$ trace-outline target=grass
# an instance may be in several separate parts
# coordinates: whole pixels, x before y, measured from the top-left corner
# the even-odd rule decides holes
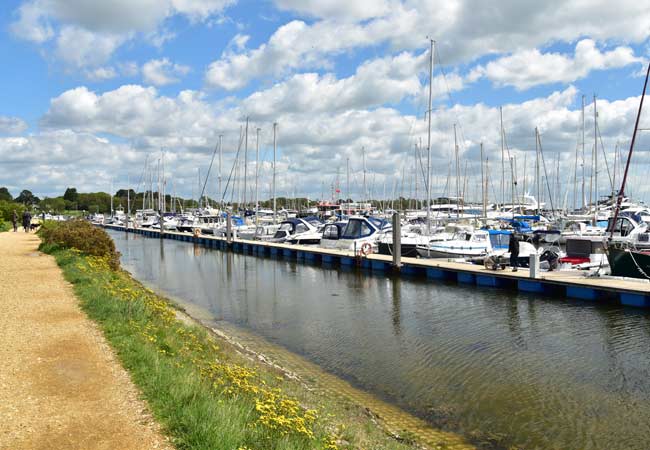
[[[387,449],[408,449],[414,447],[391,438],[365,414],[360,406],[306,389],[298,382],[281,377],[278,371],[261,363],[253,362],[236,352],[228,343],[221,341],[201,327],[178,320],[176,311],[167,300],[155,294],[130,277],[127,272],[110,268],[106,258],[87,256],[74,249],[62,249],[54,245],[42,244],[41,250],[54,255],[65,276],[73,285],[83,310],[99,324],[116,353],[147,401],[155,417],[178,449],[251,450],[349,449],[358,448]]]
[[[0,232],[6,232],[13,228],[12,227],[11,223],[0,219]]]

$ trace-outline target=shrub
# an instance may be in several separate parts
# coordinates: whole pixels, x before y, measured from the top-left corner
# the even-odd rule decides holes
[[[119,269],[119,252],[117,252],[113,241],[110,237],[104,230],[97,227],[82,219],[76,219],[63,222],[46,221],[42,226],[39,232],[44,245],[49,246],[57,246],[62,248],[75,249],[85,254],[105,258],[110,267],[114,270]]]

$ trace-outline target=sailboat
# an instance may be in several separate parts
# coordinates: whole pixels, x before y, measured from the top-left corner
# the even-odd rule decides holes
[[[610,235],[607,252],[612,275],[629,277],[633,278],[650,279],[650,251],[639,250],[635,247],[623,241],[617,242],[613,240],[616,226],[612,226],[610,230]],[[618,223],[621,204],[624,198],[625,187],[637,133],[645,95],[650,74],[650,64],[649,62],[641,97],[633,134],[620,190],[619,189],[614,216],[610,222],[614,225]]]

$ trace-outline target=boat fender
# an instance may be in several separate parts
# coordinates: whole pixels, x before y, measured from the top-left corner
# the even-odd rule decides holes
[[[367,256],[368,254],[372,253],[372,246],[370,243],[366,242],[361,247],[360,251],[363,256]]]

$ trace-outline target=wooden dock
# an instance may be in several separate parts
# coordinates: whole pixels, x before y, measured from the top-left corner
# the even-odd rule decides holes
[[[358,267],[372,271],[392,273],[407,276],[419,276],[434,280],[453,280],[459,283],[487,287],[511,289],[561,298],[571,298],[592,301],[602,301],[617,302],[629,306],[650,308],[650,281],[608,277],[588,277],[586,272],[572,271],[541,272],[533,279],[528,269],[519,269],[518,273],[507,270],[489,270],[480,265],[455,262],[439,259],[428,259],[401,257],[401,267],[394,267],[392,256],[373,254],[366,256],[355,255],[354,252],[306,246],[237,239],[227,240],[226,238],[204,235],[195,236],[189,233],[165,231],[162,238],[194,243],[209,248],[232,251],[262,256],[267,255],[300,261],[321,263],[327,266],[337,266]],[[161,238],[159,231],[145,228],[130,228],[126,230],[124,226],[104,225],[105,228],[131,233],[135,233],[154,238]]]

